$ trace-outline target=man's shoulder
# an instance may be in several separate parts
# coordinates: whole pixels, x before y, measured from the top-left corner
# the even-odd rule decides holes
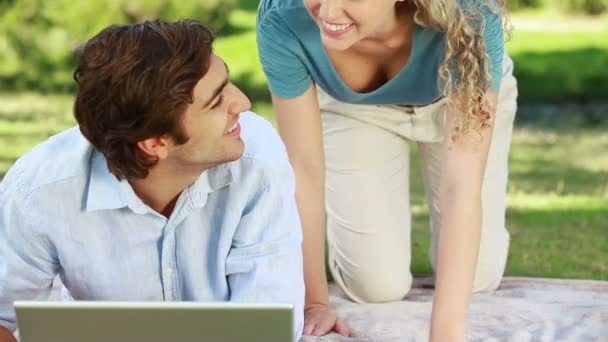
[[[245,145],[244,158],[256,159],[261,161],[268,160],[270,161],[286,157],[286,152],[285,147],[277,131],[274,127],[271,122],[253,112],[245,112],[241,114],[240,121],[242,128],[242,132],[241,136]]]
[[[233,164],[240,172],[242,176],[261,176],[269,180],[273,177],[286,172],[292,172],[285,146],[277,131],[269,121],[252,112],[245,112],[241,114],[240,122],[242,127],[242,132],[241,136],[244,142],[245,148],[243,156]]]
[[[72,178],[86,175],[90,156],[92,151],[92,146],[82,135],[76,126],[52,136],[47,140],[37,145],[17,160],[9,170],[2,182],[4,190],[12,188],[24,194],[30,193],[46,185]]]

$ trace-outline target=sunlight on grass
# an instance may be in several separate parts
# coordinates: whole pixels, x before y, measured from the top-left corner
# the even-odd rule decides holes
[[[0,176],[4,174],[13,161],[30,149],[36,144],[46,139],[50,136],[66,128],[74,125],[75,121],[72,115],[72,96],[66,95],[44,95],[32,93],[22,93],[18,94],[0,94],[0,150]]]
[[[511,154],[509,189],[511,193],[534,193],[583,194],[599,196],[605,196],[608,192],[608,140],[608,130],[604,127],[566,130],[562,129],[555,130],[525,127],[515,129]]]
[[[54,132],[58,132],[66,127],[56,122],[51,123],[42,121],[32,122],[28,122],[18,121],[16,122],[6,122],[0,123],[0,136],[8,137],[13,136],[36,135],[44,135],[51,134]]]
[[[608,153],[602,153],[608,150],[608,134],[591,130],[585,130],[584,135],[582,132],[572,133],[557,133],[558,139],[553,142],[549,142],[545,141],[537,143],[529,143],[520,138],[521,135],[517,132],[514,138],[521,146],[513,151],[519,161],[557,160],[561,164],[584,169],[588,171],[608,170]],[[519,162],[513,166],[517,169]],[[537,135],[544,134],[539,132]]]
[[[544,210],[567,211],[578,211],[582,210],[591,211],[605,211],[608,215],[608,194],[602,197],[586,195],[569,195],[547,194],[531,194],[518,193],[514,194],[509,194],[508,199],[509,208],[514,209]]]
[[[244,75],[251,75],[251,81],[258,85],[262,84],[265,85],[266,81],[265,77],[262,71],[262,67],[257,54],[257,48],[255,30],[255,14],[253,13],[239,10],[234,12],[231,16],[231,23],[239,33],[223,36],[220,33],[214,47],[217,54],[224,59],[229,66],[232,78],[238,78]]]
[[[529,9],[519,10],[514,13],[510,13],[511,24],[515,30],[532,30],[550,32],[597,32],[608,31],[608,13],[600,15],[592,16],[577,14],[566,14],[555,9],[547,8],[541,9]]]
[[[579,195],[568,195],[562,196],[554,194],[533,195],[527,194],[509,194],[508,198],[507,227],[511,236],[510,251],[506,274],[520,276],[608,280],[608,265],[605,261],[608,250],[608,196],[602,197]],[[430,244],[428,208],[424,207],[417,207],[413,216],[412,247],[412,272],[417,273],[428,273],[432,271],[428,255]]]
[[[53,120],[67,121],[72,120],[72,114],[73,96],[69,95],[61,95],[57,94],[45,95],[37,93],[6,93],[0,95],[0,114],[2,121],[7,120],[34,120],[38,121]]]
[[[608,49],[608,29],[604,32],[567,32],[563,33],[547,32],[542,32],[522,29],[513,31],[513,35],[512,40],[506,43],[506,47],[511,54],[517,54],[524,51],[528,52],[567,51],[577,50],[583,48],[589,48]],[[571,63],[565,63],[567,66],[572,67]]]
[[[245,74],[252,75],[251,81],[255,84],[265,84],[266,80],[262,71],[262,67],[257,54],[257,47],[254,32],[248,32],[239,35],[223,38],[218,40],[215,46],[216,52],[218,56],[222,57],[229,66],[232,78],[238,78]]]
[[[262,66],[257,53],[257,47],[255,31],[255,12],[237,10],[232,13],[231,18],[232,29],[238,32],[223,36],[220,31],[214,47],[217,54],[222,57],[229,67],[231,80],[251,99],[253,111],[272,121],[274,120],[274,111],[270,103],[270,94],[267,88],[265,75],[262,70]]]

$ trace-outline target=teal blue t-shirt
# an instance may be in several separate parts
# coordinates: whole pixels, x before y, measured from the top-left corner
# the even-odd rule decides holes
[[[272,93],[282,98],[292,98],[300,95],[308,89],[313,82],[335,98],[344,102],[359,104],[428,104],[438,99],[441,95],[438,71],[445,55],[445,38],[444,33],[416,25],[411,54],[408,62],[395,77],[373,91],[362,93],[356,92],[349,88],[341,79],[330,60],[320,38],[319,28],[304,6],[303,0],[261,0],[258,10],[257,21],[257,41],[260,58]],[[483,33],[486,49],[491,61],[491,90],[498,91],[502,74],[502,63],[504,48],[504,41],[501,18],[484,5],[485,0],[461,0],[465,5],[476,6],[485,19],[485,29]]]

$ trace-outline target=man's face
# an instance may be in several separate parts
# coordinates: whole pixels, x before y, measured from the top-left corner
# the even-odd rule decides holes
[[[202,169],[239,159],[244,151],[244,144],[240,136],[241,128],[238,122],[239,114],[250,109],[251,104],[249,100],[228,78],[228,70],[223,60],[214,54],[211,54],[209,69],[196,85],[193,91],[193,103],[188,104],[183,115],[182,126],[189,140],[184,145],[170,144],[166,161],[174,164],[177,169]]]

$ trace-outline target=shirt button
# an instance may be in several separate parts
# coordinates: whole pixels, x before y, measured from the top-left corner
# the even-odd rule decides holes
[[[174,271],[172,267],[168,267],[170,268],[167,268],[167,273],[168,277],[171,277],[173,275],[173,271]]]

